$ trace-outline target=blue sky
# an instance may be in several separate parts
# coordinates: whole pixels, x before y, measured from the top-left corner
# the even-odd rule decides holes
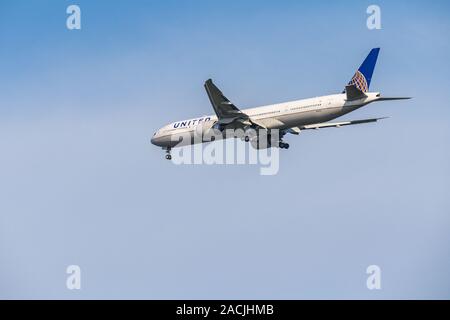
[[[372,1],[225,1],[78,1],[82,14],[82,30],[66,30],[66,8],[72,1],[2,1],[0,5],[0,298],[186,298],[250,298],[259,299],[358,298],[371,299],[450,298],[450,199],[449,104],[450,5],[445,1],[376,1],[382,11],[382,30],[367,30],[366,9]],[[411,95],[412,101],[373,104],[345,117],[350,120],[384,115],[392,118],[376,124],[310,132],[287,138],[292,148],[281,153],[280,173],[274,176],[260,176],[257,166],[176,166],[163,159],[163,152],[149,143],[150,134],[168,122],[213,113],[202,85],[210,77],[236,105],[242,108],[340,92],[371,48],[380,46],[381,52],[370,87],[387,95]],[[382,269],[382,290],[372,292],[366,288],[366,268],[374,263]],[[82,271],[82,290],[66,290],[66,266],[78,264]]]

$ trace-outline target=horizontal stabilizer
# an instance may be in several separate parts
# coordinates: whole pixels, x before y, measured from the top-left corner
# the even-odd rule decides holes
[[[405,100],[412,99],[412,97],[381,97],[376,101],[384,101],[401,100]]]
[[[314,129],[326,128],[333,127],[340,127],[349,125],[353,125],[367,123],[376,122],[379,120],[385,119],[388,117],[384,117],[380,118],[376,118],[359,120],[347,121],[332,123],[322,123],[307,125],[300,127],[301,130]]]

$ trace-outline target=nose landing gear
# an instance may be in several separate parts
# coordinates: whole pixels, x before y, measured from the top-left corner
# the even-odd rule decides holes
[[[168,160],[171,160],[172,159],[170,151],[172,150],[170,149],[172,148],[168,147],[164,150],[166,150],[166,154],[165,158]]]

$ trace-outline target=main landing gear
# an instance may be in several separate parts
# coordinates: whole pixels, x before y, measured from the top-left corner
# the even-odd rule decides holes
[[[280,141],[279,144],[279,148],[284,149],[289,149],[289,144],[282,141]]]
[[[166,154],[165,158],[168,160],[171,160],[172,158],[170,153],[171,149],[172,148],[168,147],[164,150],[166,150]]]
[[[278,145],[280,149],[287,149],[285,150],[289,149],[289,144],[284,142],[283,139],[283,138],[286,133],[285,131],[280,131],[279,140]]]

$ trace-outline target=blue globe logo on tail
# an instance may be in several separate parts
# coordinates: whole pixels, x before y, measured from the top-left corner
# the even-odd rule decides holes
[[[364,92],[368,92],[369,87],[366,79],[362,73],[358,70],[355,74],[352,79],[349,83],[348,85],[355,85],[360,91]]]
[[[347,85],[355,85],[360,91],[364,92],[368,92],[370,85],[373,73],[377,60],[380,48],[375,48],[371,50],[371,51],[355,74],[351,80]]]

